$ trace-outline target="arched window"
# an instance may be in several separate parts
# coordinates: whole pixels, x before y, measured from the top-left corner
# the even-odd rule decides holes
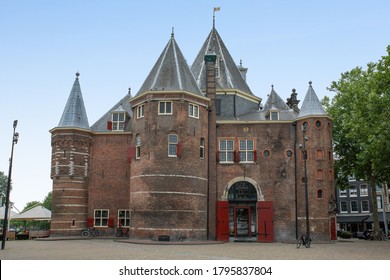
[[[244,201],[256,201],[257,199],[257,193],[255,188],[251,183],[244,181],[241,181],[234,183],[229,190],[228,196],[228,200],[231,201],[237,200]]]

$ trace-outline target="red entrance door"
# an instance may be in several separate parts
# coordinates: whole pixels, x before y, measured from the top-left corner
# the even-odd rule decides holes
[[[229,202],[227,201],[218,201],[217,204],[217,240],[222,241],[229,241]]]
[[[258,241],[263,242],[272,242],[274,238],[273,219],[273,205],[272,201],[259,201],[257,205],[258,217]]]

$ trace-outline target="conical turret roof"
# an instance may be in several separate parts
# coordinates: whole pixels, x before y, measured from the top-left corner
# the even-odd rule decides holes
[[[205,90],[206,70],[204,59],[204,55],[211,53],[215,53],[217,55],[219,71],[219,77],[216,76],[217,88],[239,90],[245,93],[253,95],[249,87],[243,77],[221,38],[214,26],[213,27],[192,65],[191,70],[199,87]]]
[[[146,79],[138,92],[136,96],[148,91],[154,90],[163,91],[161,90],[172,91],[186,91],[198,95],[205,96],[197,85],[186,61],[172,33],[169,41]]]
[[[326,111],[323,109],[322,105],[317,96],[312,86],[312,82],[310,80],[309,85],[309,87],[303,102],[300,110],[298,114],[298,117],[304,117],[312,115],[327,115]]]
[[[274,109],[283,110],[288,110],[290,109],[286,103],[283,100],[276,92],[274,89],[273,85],[272,88],[272,89],[264,106],[263,110],[266,111]]]
[[[90,129],[86,112],[82,95],[79,80],[79,73],[76,73],[76,77],[68,99],[58,126],[59,127],[74,127],[86,129]]]

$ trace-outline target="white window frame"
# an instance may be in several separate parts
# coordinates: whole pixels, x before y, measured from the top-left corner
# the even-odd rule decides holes
[[[356,200],[352,200],[351,202],[350,200],[350,205],[351,213],[358,213],[359,209],[358,206],[358,202]],[[353,204],[356,206],[356,210],[352,209],[354,208],[353,205]]]
[[[359,186],[360,190],[360,196],[368,196],[368,184],[362,184]]]
[[[224,139],[219,141],[219,162],[222,163],[233,163],[234,161],[234,140],[226,139]],[[222,149],[223,145],[226,148]]]
[[[189,117],[190,117],[194,118],[199,119],[199,106],[195,104],[189,103]]]
[[[348,213],[348,205],[347,201],[340,201],[340,213]],[[346,207],[346,210],[343,210],[343,206],[342,208],[343,203]]]
[[[352,197],[357,197],[357,187],[355,186],[350,186],[349,189],[349,196]]]
[[[109,215],[109,210],[107,209],[94,209],[94,227],[108,227]],[[103,214],[106,213],[106,215]]]
[[[254,140],[250,139],[248,140],[239,140],[239,149],[240,159],[240,163],[253,163],[254,161],[254,144],[255,146]],[[248,143],[251,143],[252,149],[248,148]],[[251,160],[248,160],[249,157],[251,157]]]
[[[279,120],[279,111],[270,111],[270,120],[274,121]],[[277,116],[276,117],[276,118],[273,117]]]
[[[112,131],[123,131],[124,129],[126,117],[126,113],[124,112],[113,112],[111,117],[112,119]],[[115,115],[117,119],[115,121]],[[123,120],[121,120],[121,117],[123,117]]]
[[[137,119],[143,118],[144,116],[144,104],[140,105],[137,107]]]
[[[178,135],[176,134],[169,134],[168,137],[168,157],[177,157],[177,153]],[[173,138],[174,136],[176,139],[175,141]]]
[[[383,208],[383,202],[382,197],[381,195],[377,195],[376,197],[377,203],[377,208],[378,210],[382,210]]]
[[[205,140],[206,139],[202,138],[200,140],[200,158],[203,159],[205,158]]]
[[[141,151],[141,139],[140,135],[137,135],[136,138],[136,159],[140,159]]]
[[[361,203],[361,211],[362,213],[366,213],[370,212],[369,201],[367,200],[362,200]],[[367,204],[367,210],[364,210],[363,203],[364,202],[368,203]]]
[[[347,191],[345,188],[344,190],[340,189],[339,190],[339,197],[347,197]]]
[[[118,225],[116,226],[126,227],[124,228],[128,228],[130,227],[131,217],[130,210],[128,209],[118,209]],[[124,213],[124,217],[123,215]]]
[[[159,101],[158,104],[158,114],[161,115],[172,115],[173,113],[173,102],[171,101]],[[170,112],[167,112],[167,104],[170,104]],[[161,107],[163,104],[163,110],[160,109],[162,109]]]

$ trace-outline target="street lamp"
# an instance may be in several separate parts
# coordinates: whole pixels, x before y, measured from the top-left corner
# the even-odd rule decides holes
[[[9,162],[9,169],[7,187],[6,194],[5,211],[4,213],[2,242],[1,250],[3,250],[5,246],[6,234],[7,230],[8,214],[9,210],[10,190],[11,180],[12,166],[13,158],[14,144],[18,143],[19,133],[15,132],[15,130],[17,126],[18,120],[14,120],[13,125],[13,134],[12,141],[11,156]]]
[[[308,122],[304,122],[302,126],[303,138],[303,144],[302,149],[304,164],[304,172],[305,200],[305,204],[306,224],[306,236],[305,240],[307,243],[309,248],[311,240],[310,236],[310,232],[309,211],[309,207],[308,190],[307,169],[307,158],[306,141],[310,140],[306,137],[307,123]]]

